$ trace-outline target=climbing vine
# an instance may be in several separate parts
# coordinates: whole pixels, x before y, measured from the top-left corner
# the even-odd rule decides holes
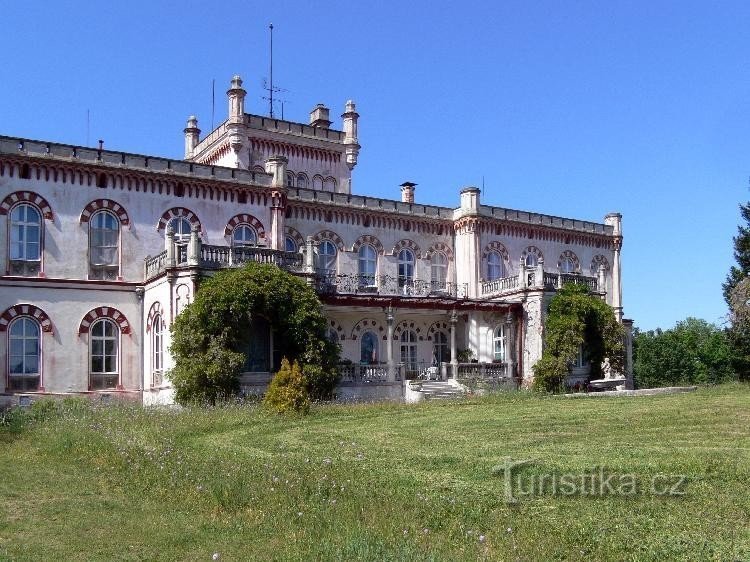
[[[175,359],[175,365],[169,375],[175,387],[178,403],[213,402],[239,393],[239,377],[246,359],[245,351],[249,348],[253,322],[262,318],[272,326],[279,353],[293,362],[297,361],[302,367],[309,393],[315,399],[329,399],[337,381],[335,368],[339,353],[338,345],[328,340],[325,335],[326,321],[317,295],[303,280],[272,265],[249,263],[242,268],[221,271],[202,282],[193,302],[177,317],[172,327],[172,344],[170,349]]]
[[[567,284],[550,300],[545,327],[544,349],[542,357],[534,366],[534,389],[555,392],[562,389],[564,380],[582,347],[585,356],[591,365],[590,379],[596,379],[601,377],[601,364],[604,358],[608,357],[613,371],[622,373],[624,364],[623,328],[618,322],[611,307],[596,295],[591,294],[584,285]]]

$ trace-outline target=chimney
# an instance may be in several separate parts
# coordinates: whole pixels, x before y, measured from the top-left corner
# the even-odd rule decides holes
[[[476,187],[466,187],[460,191],[461,210],[473,213],[478,213],[480,205],[480,189]]]
[[[310,126],[323,129],[328,129],[332,123],[329,119],[329,109],[323,104],[319,103],[310,113]]]
[[[405,182],[401,184],[401,188],[402,202],[411,204],[414,203],[414,194],[416,183],[409,182]]]

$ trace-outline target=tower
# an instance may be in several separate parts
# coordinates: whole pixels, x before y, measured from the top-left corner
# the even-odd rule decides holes
[[[238,75],[234,75],[231,82],[231,86],[227,93],[229,104],[229,113],[227,123],[227,131],[229,139],[230,148],[234,154],[234,167],[239,168],[247,168],[248,164],[249,156],[243,154],[247,138],[245,121],[244,100],[246,92],[242,87],[242,78]]]

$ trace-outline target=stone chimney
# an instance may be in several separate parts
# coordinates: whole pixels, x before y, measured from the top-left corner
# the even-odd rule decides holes
[[[198,123],[197,118],[192,114],[188,119],[186,128],[184,129],[185,139],[185,159],[192,157],[194,149],[199,143],[200,130],[198,127]]]
[[[402,202],[411,204],[414,203],[414,193],[416,184],[411,182],[405,182],[401,184],[401,198]]]
[[[323,104],[319,103],[310,113],[310,126],[323,129],[328,129],[332,123],[329,119],[329,109]]]

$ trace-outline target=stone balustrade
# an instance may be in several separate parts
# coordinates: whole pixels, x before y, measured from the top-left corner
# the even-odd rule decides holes
[[[407,279],[386,275],[338,274],[327,274],[323,273],[316,276],[316,289],[323,294],[341,294],[378,295],[416,297],[438,297],[459,299],[468,297],[468,287],[466,283],[456,283],[440,281],[427,281],[413,278]]]

